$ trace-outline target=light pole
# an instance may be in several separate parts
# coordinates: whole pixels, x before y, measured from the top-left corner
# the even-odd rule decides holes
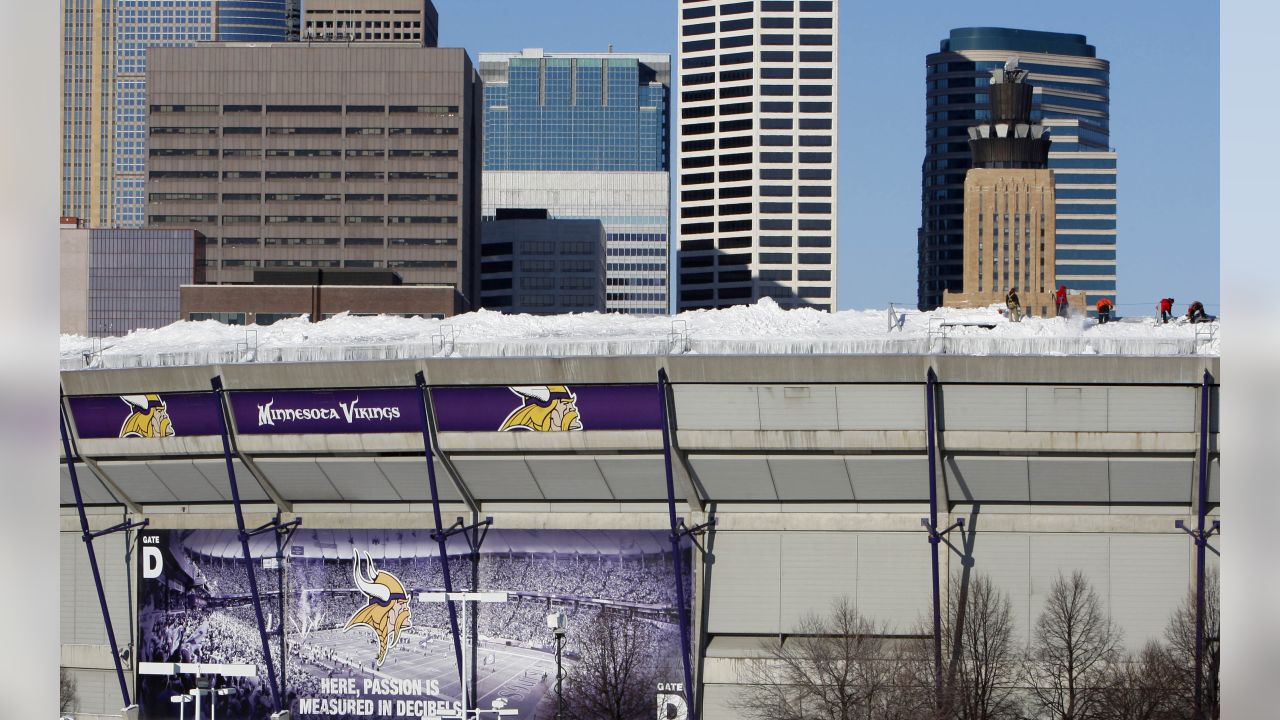
[[[471,639],[468,623],[468,606],[470,602],[490,603],[508,601],[507,592],[423,592],[418,595],[419,602],[445,602],[462,601],[462,634],[464,646],[468,645]],[[461,696],[463,717],[467,717],[473,713],[488,712],[494,711],[468,707],[470,701],[468,687],[473,681],[474,667],[468,667],[469,648],[465,646],[462,654],[461,683]]]
[[[180,712],[180,720],[185,720],[185,704],[191,702],[194,698],[190,695],[183,694],[181,695],[174,695],[170,697],[170,702],[179,704]]]
[[[210,703],[210,720],[216,720],[216,703],[217,697],[233,695],[237,693],[237,689],[233,688],[219,688],[212,692],[214,693]]]
[[[556,720],[563,720],[564,702],[562,691],[563,672],[562,661],[562,654],[566,639],[566,619],[563,612],[548,613],[546,620],[548,627],[553,631],[555,646],[556,672],[556,685],[557,707]]]

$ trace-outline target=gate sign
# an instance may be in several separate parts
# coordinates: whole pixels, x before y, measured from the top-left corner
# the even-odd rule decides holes
[[[217,399],[212,392],[175,394],[165,393],[150,393],[114,396],[74,396],[67,399],[79,438],[91,439],[106,438],[154,438],[183,436],[216,435],[220,434]]]
[[[433,388],[431,392],[440,431],[488,432],[572,432],[594,430],[649,430],[662,428],[660,397],[657,384],[634,384],[630,385],[552,385],[530,386],[484,386]]]
[[[233,391],[229,395],[238,433],[243,435],[262,434],[327,434],[421,432],[422,426],[416,388],[367,388],[347,390]]]

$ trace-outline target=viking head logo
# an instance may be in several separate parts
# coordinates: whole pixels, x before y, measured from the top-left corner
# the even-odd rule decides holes
[[[366,568],[362,570],[360,553],[353,550],[353,578],[357,588],[367,597],[367,604],[352,615],[344,629],[344,633],[354,627],[363,625],[374,632],[380,644],[375,666],[381,666],[390,647],[394,645],[403,626],[411,626],[409,600],[405,589],[400,580],[390,573],[376,570],[367,552],[363,554],[363,562]]]
[[[121,400],[131,408],[131,412],[122,425],[119,438],[150,438],[175,436],[171,425],[166,403],[156,394],[145,394],[143,395],[129,395],[121,396]]]
[[[522,404],[510,413],[499,429],[500,431],[527,430],[543,432],[566,431],[581,431],[583,428],[576,404],[576,397],[565,385],[553,385],[549,386],[520,386],[508,388],[522,399]]]

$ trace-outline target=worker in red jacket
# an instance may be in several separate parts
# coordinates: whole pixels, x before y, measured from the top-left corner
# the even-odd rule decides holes
[[[1068,313],[1068,306],[1067,289],[1065,285],[1061,285],[1055,293],[1056,316],[1061,317],[1066,317]]]
[[[1159,302],[1159,307],[1162,323],[1167,323],[1172,316],[1172,313],[1175,300],[1172,298],[1164,298]]]
[[[1103,297],[1096,304],[1097,315],[1098,313],[1099,324],[1105,324],[1110,320],[1110,316],[1114,303],[1108,298]]]

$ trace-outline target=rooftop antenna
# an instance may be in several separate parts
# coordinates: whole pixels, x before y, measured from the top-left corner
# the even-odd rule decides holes
[[[608,52],[609,54],[613,54],[613,45],[611,42],[608,46]]]

